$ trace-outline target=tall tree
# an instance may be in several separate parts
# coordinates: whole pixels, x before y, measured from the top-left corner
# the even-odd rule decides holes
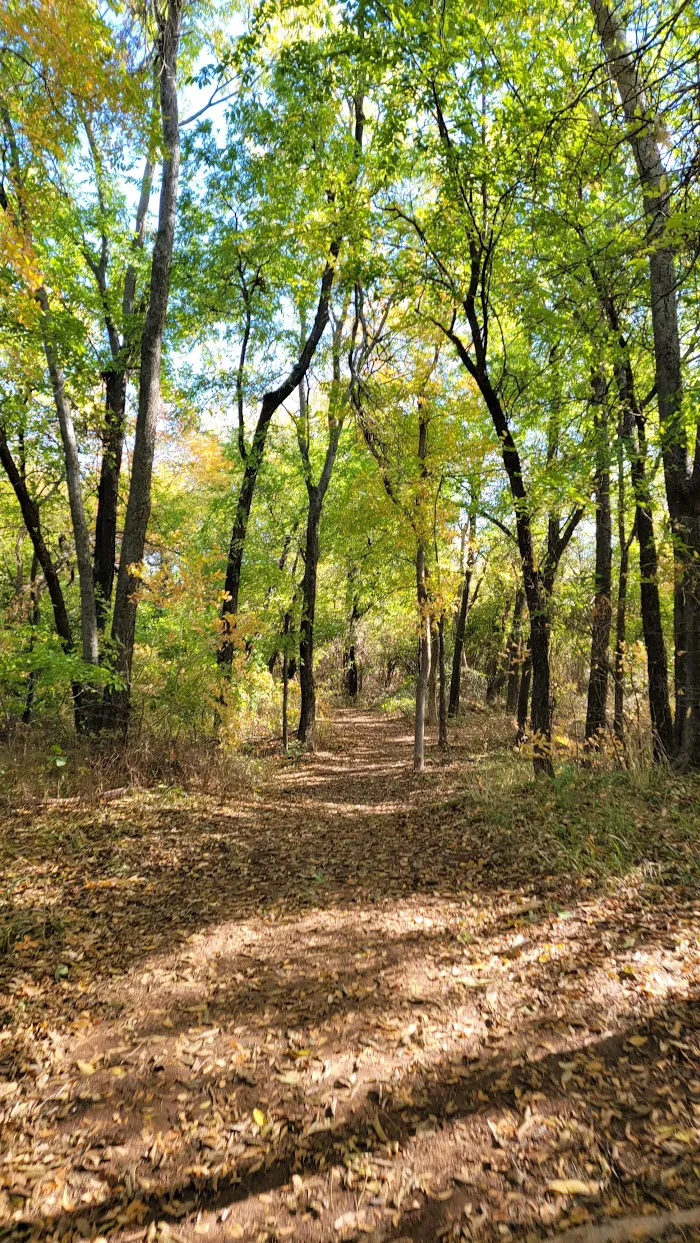
[[[157,28],[156,61],[162,131],[163,153],[157,234],[152,251],[147,307],[141,341],[138,404],[130,484],[121,548],[111,635],[116,649],[115,665],[123,683],[122,688],[111,691],[106,704],[106,718],[109,725],[123,731],[127,728],[140,573],[151,507],[151,483],[157,426],[161,405],[161,355],[167,312],[174,241],[180,160],[177,66],[184,0],[168,0],[165,11],[155,10]]]

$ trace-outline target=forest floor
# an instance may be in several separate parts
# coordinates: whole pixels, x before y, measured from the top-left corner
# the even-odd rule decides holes
[[[380,714],[337,709],[314,756],[265,759],[256,784],[228,802],[175,790],[133,791],[106,803],[24,803],[0,814],[0,1239],[50,1239],[317,1241],[562,1238],[600,1222],[628,1227],[628,1219],[694,1211],[673,1238],[700,1238],[700,801],[700,783],[678,778],[564,773],[552,785],[532,782],[525,761],[514,757],[504,717],[473,713],[445,759],[431,746],[426,775],[412,775],[410,725]]]

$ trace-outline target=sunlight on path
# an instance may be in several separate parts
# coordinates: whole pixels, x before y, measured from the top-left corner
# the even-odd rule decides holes
[[[0,1045],[0,1109],[4,1112],[0,1238],[327,1240],[540,1237],[590,1219],[700,1200],[697,998],[700,916],[694,897],[652,906],[636,884],[603,891],[542,876],[527,884],[484,855],[485,837],[453,813],[435,811],[436,786],[413,776],[405,725],[362,713],[338,712],[318,754],[276,766],[262,790],[229,809],[206,799],[129,797],[105,811],[19,827],[17,901],[42,901],[59,939],[26,937],[0,960],[5,1025]],[[438,775],[442,800],[471,776],[455,765]],[[56,853],[69,830],[80,839]]]

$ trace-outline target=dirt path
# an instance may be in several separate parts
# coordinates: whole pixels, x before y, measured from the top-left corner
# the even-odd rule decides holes
[[[336,713],[318,754],[293,763],[274,760],[260,789],[227,804],[165,791],[127,796],[101,809],[15,810],[2,831],[4,945],[0,960],[0,1124],[0,1239],[331,1240],[538,1239],[583,1223],[700,1204],[700,1073],[697,1002],[700,979],[700,903],[695,892],[633,877],[602,890],[585,877],[551,876],[546,856],[535,875],[517,854],[517,829],[488,798],[489,733],[475,720],[470,737],[419,780],[410,771],[411,734],[406,723],[346,710]]]

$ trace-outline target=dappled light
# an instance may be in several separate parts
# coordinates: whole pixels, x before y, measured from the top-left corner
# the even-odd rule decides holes
[[[327,725],[327,745],[313,756],[275,764],[259,787],[230,808],[185,793],[124,795],[99,811],[49,807],[15,812],[17,828],[4,824],[5,940],[0,965],[6,1024],[0,1055],[4,1142],[2,1207],[7,1238],[117,1236],[167,1238],[430,1239],[458,1235],[487,1239],[576,1225],[596,1217],[692,1205],[700,1196],[698,1170],[700,915],[696,889],[636,864],[616,880],[523,864],[511,825],[486,838],[455,808],[485,771],[442,768],[439,789],[423,785],[409,772],[410,743],[400,723],[344,709]],[[522,766],[503,786],[527,796],[529,784]],[[513,765],[506,748],[493,763]]]

